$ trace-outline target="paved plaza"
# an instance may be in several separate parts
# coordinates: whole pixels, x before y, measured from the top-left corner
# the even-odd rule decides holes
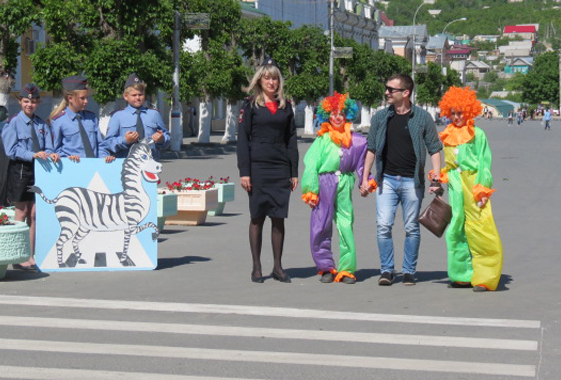
[[[268,277],[263,285],[250,282],[251,260],[247,238],[249,217],[247,197],[238,185],[235,202],[227,203],[224,216],[208,217],[206,225],[191,227],[167,226],[160,236],[158,270],[123,272],[31,273],[9,270],[6,279],[0,282],[0,379],[162,379],[166,380],[269,379],[279,380],[412,379],[442,380],[447,379],[558,379],[561,372],[561,284],[559,280],[561,233],[561,122],[555,119],[549,132],[537,121],[527,121],[520,126],[508,127],[505,119],[475,121],[486,131],[493,154],[494,189],[492,207],[504,249],[503,276],[497,292],[475,293],[468,289],[447,289],[445,242],[423,229],[416,286],[402,286],[400,273],[392,287],[378,287],[379,262],[376,244],[375,197],[361,198],[357,189],[354,196],[358,272],[356,285],[320,284],[309,250],[309,207],[300,200],[300,190],[293,194],[286,232],[283,265],[292,278],[292,284],[279,283]],[[170,153],[164,161],[163,182],[188,177],[229,177],[239,184],[234,145],[200,146],[185,138],[186,151],[176,158]],[[400,213],[393,231],[396,244],[396,270],[401,266],[404,235]],[[266,222],[262,258],[264,275],[271,271],[270,223]],[[300,161],[313,140],[303,137],[299,139]],[[334,235],[336,257],[338,240]],[[427,193],[424,205],[431,200]]]

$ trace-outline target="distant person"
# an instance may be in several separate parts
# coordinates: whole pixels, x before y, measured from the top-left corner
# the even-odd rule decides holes
[[[513,110],[509,110],[507,117],[508,122],[508,126],[513,126],[514,113]]]
[[[517,126],[520,126],[522,122],[522,112],[519,108],[516,113]]]
[[[493,111],[490,109],[488,112],[488,116],[490,117],[488,117],[491,121],[493,118]]]
[[[124,108],[113,113],[109,122],[106,136],[104,142],[108,150],[117,158],[126,158],[130,149],[133,144],[146,138],[155,142],[151,146],[153,158],[159,160],[161,150],[169,146],[171,138],[169,132],[166,128],[161,115],[157,110],[147,108],[144,104],[146,100],[146,84],[134,73],[128,77],[124,87],[123,97],[128,105]]]
[[[268,216],[272,221],[271,238],[274,262],[271,278],[284,283],[290,283],[291,279],[282,266],[282,258],[285,233],[284,221],[288,216],[290,193],[296,189],[298,182],[298,157],[297,138],[293,108],[284,96],[284,82],[280,70],[272,59],[268,59],[256,70],[247,91],[253,95],[245,101],[240,111],[240,118],[237,148],[237,157],[241,186],[248,193],[250,213],[249,239],[253,265],[251,280],[256,283],[264,283],[261,262],[262,234],[265,221]]]
[[[81,158],[92,158],[105,157],[106,162],[110,162],[114,160],[103,144],[103,139],[98,124],[98,118],[93,112],[86,110],[90,93],[87,79],[82,76],[72,76],[62,79],[63,94],[64,98],[57,108],[55,108],[51,114],[50,119],[54,141],[54,148],[56,153],[61,157],[66,157],[75,162],[79,162]]]
[[[543,120],[545,124],[544,130],[548,130],[552,129],[550,127],[551,120],[552,118],[551,109],[546,109],[546,110],[544,113]]]
[[[485,106],[483,110],[484,118],[487,118],[488,116],[488,111],[489,111],[487,106]]]
[[[34,159],[45,160],[50,159],[56,163],[60,158],[54,151],[50,127],[39,117],[35,114],[40,102],[40,89],[34,84],[26,84],[22,89],[18,97],[18,101],[21,107],[21,111],[13,117],[2,130],[2,139],[6,154],[10,159],[7,182],[7,197],[8,201],[15,203],[15,220],[25,222],[29,227],[31,257],[26,263],[12,265],[15,269],[26,270],[37,270],[34,257],[36,229],[36,213],[34,193],[28,191],[29,187],[34,185],[35,180],[34,165]]]
[[[451,282],[448,286],[452,288],[472,287],[475,292],[493,291],[497,289],[501,275],[503,260],[503,247],[493,217],[490,199],[495,190],[491,189],[493,182],[491,171],[491,151],[484,131],[474,125],[474,118],[480,113],[481,105],[477,99],[475,91],[468,88],[451,87],[444,95],[439,105],[443,113],[452,117],[452,122],[440,135],[444,148],[446,166],[442,169],[441,182],[448,183],[449,199],[452,210],[452,219],[446,232],[446,241],[448,253],[448,276]]]

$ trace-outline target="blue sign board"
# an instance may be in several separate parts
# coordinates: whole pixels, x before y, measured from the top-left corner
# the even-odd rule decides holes
[[[133,145],[127,158],[108,163],[102,158],[82,158],[78,163],[65,158],[58,162],[35,160],[35,186],[31,189],[36,193],[37,227],[35,255],[37,264],[42,271],[95,271],[118,270],[149,270],[157,267],[157,184],[162,165],[152,158],[149,144],[140,143]]]

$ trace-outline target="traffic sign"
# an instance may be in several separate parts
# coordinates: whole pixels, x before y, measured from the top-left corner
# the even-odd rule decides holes
[[[352,58],[353,56],[353,48],[351,47],[334,47],[333,50],[333,57],[336,58]]]

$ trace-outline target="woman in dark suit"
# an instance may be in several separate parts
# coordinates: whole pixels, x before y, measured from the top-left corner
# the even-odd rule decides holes
[[[271,275],[274,279],[286,283],[291,282],[289,275],[283,270],[281,261],[284,238],[284,220],[288,215],[288,209],[290,194],[298,185],[298,160],[297,139],[293,109],[284,97],[282,77],[280,71],[272,59],[268,59],[257,70],[247,90],[253,95],[245,101],[241,108],[237,148],[238,165],[241,185],[248,193],[251,219],[249,229],[249,238],[253,264],[251,280],[257,283],[264,283],[260,258],[261,254],[263,225],[267,216],[271,219],[272,225],[271,237],[274,260],[274,266]]]

